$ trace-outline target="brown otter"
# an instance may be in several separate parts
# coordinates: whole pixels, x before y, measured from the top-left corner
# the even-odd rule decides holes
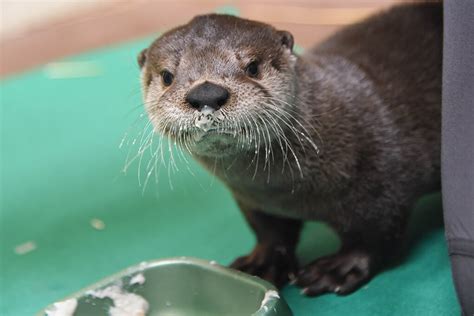
[[[281,286],[291,277],[307,296],[329,292],[348,294],[370,279],[384,264],[400,243],[411,208],[420,195],[440,187],[440,107],[442,40],[442,4],[415,4],[396,7],[343,29],[301,56],[293,54],[293,35],[266,24],[230,16],[213,14],[196,17],[187,24],[166,32],[139,55],[145,104],[151,121],[159,133],[174,140],[225,183],[232,192],[246,219],[256,234],[257,244],[251,254],[236,259],[232,267],[261,277]],[[329,224],[341,235],[342,247],[336,254],[319,259],[300,269],[295,258],[295,250],[303,220],[319,220]]]

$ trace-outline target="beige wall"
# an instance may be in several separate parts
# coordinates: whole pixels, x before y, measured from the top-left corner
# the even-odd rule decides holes
[[[142,36],[183,23],[195,15],[212,11],[221,6],[231,5],[237,8],[242,16],[271,23],[277,27],[291,31],[303,46],[309,45],[328,35],[341,26],[362,18],[375,11],[399,2],[408,2],[403,0],[229,0],[225,1],[218,0],[0,0],[1,7],[0,54],[0,75],[15,73],[60,57]]]

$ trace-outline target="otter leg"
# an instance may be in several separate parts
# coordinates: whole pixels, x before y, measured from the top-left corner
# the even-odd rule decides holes
[[[248,255],[237,258],[231,265],[231,267],[250,274],[258,276],[272,283],[277,287],[281,287],[287,283],[289,279],[289,275],[295,275],[297,271],[297,262],[295,254],[295,249],[298,241],[301,228],[301,221],[269,215],[259,211],[250,210],[240,204],[241,209],[248,223],[256,235],[257,243],[252,252]]]
[[[386,233],[366,227],[365,232],[361,233],[342,233],[342,248],[335,254],[320,258],[312,262],[300,270],[294,282],[298,286],[303,288],[302,293],[308,296],[315,296],[331,292],[341,295],[345,295],[351,293],[369,281],[383,266],[387,259],[392,257],[401,247],[400,231],[396,234],[390,234],[388,239]]]

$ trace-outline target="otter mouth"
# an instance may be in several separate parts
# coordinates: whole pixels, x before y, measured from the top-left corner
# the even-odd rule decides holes
[[[225,156],[229,154],[234,153],[238,150],[238,143],[235,132],[228,130],[224,130],[220,128],[212,128],[206,131],[200,130],[195,130],[194,135],[194,144],[191,148],[192,152],[201,155],[210,156],[214,157]]]
[[[210,156],[220,156],[235,152],[237,143],[237,130],[228,123],[225,115],[222,111],[214,109],[205,105],[199,112],[194,121],[193,133],[195,145],[194,152]]]
[[[208,106],[204,106],[196,118],[194,122],[194,126],[196,129],[196,141],[200,142],[205,139],[208,140],[216,140],[222,137],[236,136],[236,131],[230,129],[226,126],[225,121],[225,116],[220,110],[216,110]]]
[[[212,127],[210,128],[205,130],[199,129],[195,130],[194,135],[195,133],[195,141],[199,143],[199,142],[208,141],[217,141],[221,138],[232,138],[236,137],[236,132],[231,130],[223,129],[220,127]]]
[[[205,132],[207,132],[219,130],[219,127],[224,119],[224,116],[222,112],[218,110],[218,111],[206,105],[205,105],[196,118],[194,124],[197,128]]]

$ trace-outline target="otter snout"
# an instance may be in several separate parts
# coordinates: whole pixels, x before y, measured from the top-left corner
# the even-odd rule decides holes
[[[223,87],[207,81],[191,89],[187,95],[186,98],[187,103],[192,107],[200,111],[206,106],[210,107],[216,111],[220,108],[226,103],[229,98],[229,91]]]

